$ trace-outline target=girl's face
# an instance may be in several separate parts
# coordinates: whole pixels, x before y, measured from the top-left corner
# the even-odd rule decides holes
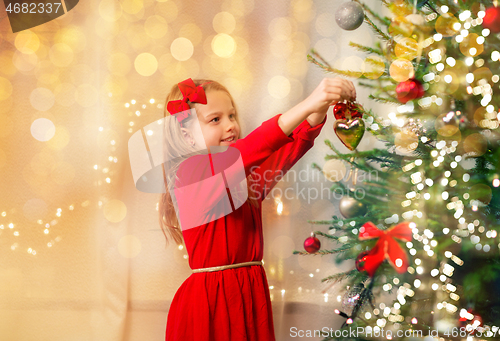
[[[194,103],[204,140],[208,149],[212,146],[227,146],[233,143],[238,139],[240,132],[240,128],[236,120],[236,111],[232,104],[230,99],[225,91],[208,90],[206,93],[207,101],[206,105]],[[200,141],[195,140],[197,147],[200,147]]]

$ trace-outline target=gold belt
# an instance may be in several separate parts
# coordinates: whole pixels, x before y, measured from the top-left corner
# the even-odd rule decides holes
[[[194,273],[207,272],[212,272],[217,271],[240,267],[256,265],[262,265],[262,261],[250,261],[252,262],[247,262],[232,264],[220,266],[210,267],[206,268],[192,269],[193,274]]]

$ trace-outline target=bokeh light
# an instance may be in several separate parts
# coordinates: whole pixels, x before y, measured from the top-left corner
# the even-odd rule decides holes
[[[103,206],[103,213],[106,219],[111,222],[116,223],[120,222],[121,221],[126,217],[127,213],[127,208],[125,204],[121,201],[117,199],[113,199],[106,202]]]
[[[481,54],[484,50],[484,45],[477,42],[478,35],[474,33],[471,33],[466,36],[460,44],[459,47],[461,52],[467,57],[474,57]]]
[[[407,19],[403,16],[396,16],[396,17],[392,19],[391,23],[388,29],[389,34],[392,36],[396,36],[400,35],[408,37],[411,36],[415,28],[415,26]]]
[[[459,23],[458,19],[452,14],[450,13],[442,13],[437,19],[435,25],[436,31],[441,34],[445,37],[449,37],[455,35],[458,31],[455,24]]]
[[[143,0],[124,0],[120,1],[123,11],[129,14],[137,14],[143,10],[144,8]]]
[[[235,52],[236,48],[236,44],[233,38],[229,34],[221,33],[216,35],[213,39],[211,44],[213,52],[218,56],[223,58],[227,58],[232,56]]]
[[[117,20],[121,17],[122,13],[122,7],[120,3],[120,2],[113,0],[101,0],[99,4],[99,13],[101,17],[105,20],[109,22],[113,22]]]
[[[156,57],[149,53],[141,53],[141,54],[137,56],[134,62],[134,65],[136,70],[140,75],[145,76],[150,76],[156,72],[158,68],[158,62],[156,58]]]
[[[218,33],[220,33],[231,34],[234,30],[236,26],[236,21],[234,17],[231,13],[227,12],[218,12],[214,17],[212,21],[214,30]]]
[[[72,62],[74,58],[73,50],[67,44],[61,43],[55,43],[51,48],[49,52],[50,59],[55,66],[60,67],[65,67],[69,66]]]
[[[85,63],[79,63],[71,68],[69,77],[74,85],[78,86],[85,83],[94,84],[98,81],[95,70]]]
[[[459,129],[459,120],[453,112],[448,113],[444,113],[438,116],[435,121],[435,128],[438,134],[442,136],[448,137],[456,134]]]
[[[402,82],[405,81],[414,76],[414,70],[413,66],[411,62],[405,59],[395,59],[390,66],[389,71],[390,75],[394,80],[398,82]]]
[[[78,27],[74,25],[68,25],[58,30],[54,37],[54,43],[61,43],[65,44],[71,48],[75,52],[81,52],[85,50],[87,45],[87,39],[85,33]]]
[[[108,21],[102,18],[97,18],[94,25],[94,30],[97,35],[102,39],[105,41],[111,41],[115,39],[118,35],[118,34],[122,32],[120,28],[120,25],[117,25],[113,22]]]
[[[14,102],[13,97],[8,97],[8,98],[2,101],[0,101],[0,114],[8,113],[13,107]],[[2,128],[0,125],[0,133],[2,129]]]
[[[280,99],[285,98],[290,92],[290,88],[291,88],[289,80],[286,77],[277,75],[279,76],[275,76],[269,81],[268,86],[268,91],[271,96],[275,98]]]
[[[127,39],[132,47],[137,51],[142,51],[148,49],[153,43],[152,39],[147,33],[144,25],[138,24],[130,24],[126,31],[126,35]]]
[[[487,67],[482,67],[475,69],[473,73],[474,77],[474,81],[470,84],[473,86],[476,86],[484,84],[489,83],[492,85],[492,77],[493,75],[491,70]]]
[[[472,200],[477,200],[483,203],[483,204],[488,205],[490,202],[492,198],[492,191],[491,187],[485,184],[476,184],[471,187],[468,192],[469,192],[469,199]]]
[[[164,37],[167,33],[169,28],[168,29],[168,24],[165,19],[158,15],[154,15],[147,18],[144,24],[145,33],[146,32],[148,36],[154,39],[160,39]]]
[[[17,73],[17,69],[13,63],[14,51],[9,50],[1,51],[0,49],[0,64],[2,67],[0,68],[0,72],[5,75],[10,76],[12,76]],[[0,84],[0,88],[1,90],[1,86]]]
[[[179,36],[182,37],[186,38],[191,42],[193,46],[197,46],[202,40],[203,35],[202,31],[200,27],[194,23],[188,23],[183,25],[179,31]]]
[[[134,258],[139,254],[142,249],[142,245],[140,241],[136,236],[132,235],[126,235],[119,239],[117,250],[118,249],[119,254],[126,258]]]
[[[314,49],[328,62],[330,62],[334,61],[337,55],[338,49],[337,45],[332,39],[324,38],[322,39],[321,39],[314,45]]]
[[[326,179],[332,182],[337,182],[342,180],[346,174],[347,173],[347,169],[344,162],[341,160],[333,159],[326,161],[322,169],[324,175]]]
[[[31,135],[37,140],[43,142],[47,141],[54,137],[55,133],[55,127],[54,123],[50,120],[46,118],[39,118],[34,120],[30,127]]]
[[[414,39],[407,37],[404,38],[399,40],[396,44],[394,51],[396,56],[399,58],[410,60],[410,61],[417,57],[418,47],[418,43]]]
[[[37,110],[42,111],[46,111],[52,108],[55,102],[55,97],[52,91],[46,88],[41,87],[34,89],[31,93],[30,98],[30,102],[33,107]]]
[[[177,6],[174,1],[158,1],[158,2],[155,7],[155,13],[163,18],[169,23],[176,19],[179,11]]]
[[[58,125],[56,128],[54,137],[48,141],[47,142],[47,146],[52,149],[55,150],[61,150],[67,146],[70,140],[70,135],[68,131],[64,126]]]
[[[108,69],[112,74],[124,76],[127,75],[131,68],[131,63],[130,59],[126,54],[119,52],[113,54],[109,57],[107,65],[108,65]]]
[[[190,40],[186,38],[182,37],[180,37],[175,39],[172,43],[170,48],[171,54],[173,57],[179,61],[183,61],[188,60],[192,56],[194,51],[194,47]]]
[[[291,3],[292,11],[295,19],[299,22],[306,23],[313,19],[313,15],[314,17],[313,1],[311,0],[292,0]]]
[[[383,59],[375,55],[371,55],[366,58],[364,62],[364,66],[365,68],[364,72],[364,76],[370,79],[377,79],[385,73],[385,64]]]
[[[38,56],[35,54],[25,54],[18,51],[17,50],[14,54],[13,61],[12,61],[15,66],[19,71],[24,72],[28,72],[34,69],[35,69],[36,66],[38,62]]]
[[[328,12],[324,12],[324,13],[319,14],[316,19],[315,26],[316,30],[321,36],[326,37],[331,37],[336,31],[336,25],[331,24],[335,22],[335,15],[332,13]]]
[[[349,56],[343,60],[341,68],[343,70],[349,71],[351,77],[358,78],[362,76],[364,72],[365,68],[364,64],[364,60],[357,56]]]
[[[31,30],[26,30],[19,32],[16,36],[14,43],[16,47],[21,53],[28,54],[33,54],[39,49],[40,45],[40,41],[37,34],[32,32]]]
[[[474,134],[469,135],[464,139],[463,144],[464,151],[472,156],[478,157],[479,156],[484,155],[487,149],[487,142],[484,136],[478,133],[474,133]]]
[[[274,42],[270,47],[270,50],[272,55],[277,58],[285,58],[291,55],[293,51],[294,45],[292,40],[282,40]]]
[[[395,143],[396,147],[400,149],[400,151],[405,152],[410,152],[415,150],[418,146],[418,137],[414,132],[405,130],[400,132],[396,133],[395,138]]]
[[[269,23],[268,30],[271,37],[276,40],[285,40],[290,39],[292,32],[292,25],[289,18],[281,17],[277,17],[279,18],[275,18]]]
[[[36,65],[34,72],[35,76],[40,82],[48,85],[59,84],[59,78],[61,74],[61,69],[57,68],[54,68],[53,64],[46,59],[44,60],[40,60]]]

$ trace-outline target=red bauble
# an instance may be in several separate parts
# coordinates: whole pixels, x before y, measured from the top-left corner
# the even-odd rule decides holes
[[[398,100],[402,103],[406,103],[411,100],[419,99],[419,98],[423,97],[424,93],[423,85],[419,81],[415,79],[409,79],[409,80],[399,83],[396,88],[396,92]]]
[[[362,118],[362,112],[364,111],[363,107],[359,104],[350,102],[349,104],[351,117],[353,119],[358,118]]]
[[[348,110],[347,105],[346,103],[340,103],[340,102],[336,104],[335,105],[333,109],[334,117],[337,119],[345,119],[346,117],[346,111]]]
[[[500,31],[500,8],[498,7],[490,7],[485,11],[485,15],[483,19],[483,24],[482,22],[483,27],[488,29],[492,32],[495,33],[499,33]]]
[[[369,251],[363,251],[365,252],[361,252],[357,257],[355,263],[356,269],[361,272],[365,271],[364,265],[369,253]]]
[[[315,253],[320,249],[321,245],[321,244],[318,238],[316,238],[314,233],[311,233],[311,236],[307,238],[304,242],[304,249],[309,253]]]
[[[362,114],[363,108],[358,104],[351,102],[343,103],[345,102],[340,102],[334,105],[333,112],[334,116],[337,120],[342,119],[346,119],[362,118]]]

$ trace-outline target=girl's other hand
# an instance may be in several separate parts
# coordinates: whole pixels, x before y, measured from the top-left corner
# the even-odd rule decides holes
[[[317,87],[304,101],[305,106],[307,111],[311,113],[317,113],[323,115],[325,115],[329,107],[330,106],[335,104],[340,101],[346,100],[353,101],[356,99],[356,91],[352,82],[348,80],[336,77],[338,78],[324,78]]]

